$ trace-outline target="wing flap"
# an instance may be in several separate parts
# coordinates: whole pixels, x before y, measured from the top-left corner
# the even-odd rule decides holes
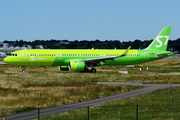
[[[90,59],[78,60],[79,61],[92,62],[90,63],[97,62],[102,62],[107,63],[106,60],[115,61],[114,59],[117,58],[126,56],[129,51],[131,47],[130,45],[123,54],[119,56],[114,56],[99,58],[94,58]]]

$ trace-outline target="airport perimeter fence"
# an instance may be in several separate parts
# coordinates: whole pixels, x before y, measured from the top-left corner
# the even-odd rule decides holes
[[[48,108],[45,108],[46,110],[43,108],[39,108],[35,110],[30,111],[31,113],[30,117],[34,120],[83,120],[145,120],[143,119],[149,120],[153,120],[151,119],[157,120],[166,119],[179,120],[180,118],[180,105],[178,104],[157,104],[155,105],[126,105],[106,106],[85,106],[87,107],[82,106],[78,106],[79,109],[77,109],[77,106],[73,108],[67,107],[68,108],[64,107],[62,108],[66,111],[66,109],[70,110],[72,111],[65,112],[64,112],[57,114],[49,115],[51,114],[56,112],[57,111],[48,110]],[[22,109],[18,108],[19,109],[0,109],[0,120],[6,120],[7,116],[7,120],[11,119],[8,119],[7,112],[18,112],[24,111],[26,109]],[[20,112],[18,116],[18,118],[23,120],[23,117],[29,118],[23,114],[28,112],[23,112],[21,118]],[[12,119],[14,117],[10,115]],[[17,116],[15,116],[16,118],[17,120]],[[56,110],[59,111],[59,110],[60,109]]]

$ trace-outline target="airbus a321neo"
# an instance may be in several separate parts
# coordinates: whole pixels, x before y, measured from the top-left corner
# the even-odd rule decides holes
[[[131,65],[143,63],[160,59],[173,55],[174,55],[174,53],[170,51],[166,51],[170,34],[171,30],[171,27],[164,27],[161,31],[148,47],[144,49],[140,50],[133,50],[129,47],[126,49],[86,49],[88,50],[80,49],[40,49],[42,50],[36,49],[18,50],[12,53],[4,59],[4,62],[8,64],[14,65],[18,65],[22,66],[22,72],[26,72],[25,71],[26,66],[59,66],[60,70],[81,71],[91,72],[95,73],[96,71],[95,66],[106,65],[116,66],[117,65]],[[86,67],[91,67],[91,69],[90,70]]]

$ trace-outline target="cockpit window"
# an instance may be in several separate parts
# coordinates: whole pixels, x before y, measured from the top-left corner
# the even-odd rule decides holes
[[[17,56],[17,54],[10,54],[10,56]]]

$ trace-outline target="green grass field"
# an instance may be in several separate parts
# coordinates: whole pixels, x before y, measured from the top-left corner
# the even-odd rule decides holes
[[[14,108],[29,109],[29,108],[34,109],[39,107],[42,108],[60,105],[89,100],[95,98],[102,97],[114,94],[131,90],[140,88],[142,88],[138,86],[108,85],[99,85],[95,84],[95,81],[100,81],[106,77],[110,79],[110,75],[105,75],[104,73],[96,74],[88,73],[84,73],[62,72],[57,69],[57,67],[32,67],[28,68],[26,73],[21,73],[21,68],[17,66],[1,65],[0,68],[0,78],[1,76],[0,83],[0,109],[10,109]],[[7,110],[8,112],[4,112],[0,114],[7,114],[14,113],[20,110]]]
[[[108,81],[141,81],[145,83],[180,83],[180,74],[176,73],[180,71],[180,58],[174,58],[172,59],[165,59],[152,62],[140,65],[135,67],[129,68],[125,66],[104,66],[96,67],[98,72],[94,74],[95,73],[83,73],[77,72],[59,71],[57,67],[52,67],[48,66],[44,67],[29,67],[26,73],[21,73],[21,68],[18,66],[0,65],[0,104],[0,109],[15,108],[33,109],[39,107],[47,107],[66,104],[82,101],[105,96],[139,88],[139,86],[133,87],[135,86],[111,85],[96,85],[95,82]],[[171,104],[172,101],[179,104],[178,100],[179,100],[178,92],[179,88],[171,88],[171,93],[172,91],[174,96],[170,97],[166,90],[161,93],[161,91],[156,91],[150,94],[116,102],[112,103],[108,103],[105,105],[119,105],[152,104],[156,103],[153,101],[160,101],[155,104]],[[128,74],[123,74],[117,73],[120,71],[128,71]],[[9,114],[17,111],[12,111],[2,114]],[[163,96],[167,96],[167,98],[163,97],[159,96],[159,93]],[[147,66],[150,69],[146,70]],[[142,71],[139,70],[142,68]]]
[[[126,99],[119,101],[109,102],[105,104],[97,106],[90,107],[89,109],[89,113],[88,112],[87,107],[80,109],[55,115],[47,116],[48,117],[43,117],[42,120],[82,120],[90,118],[90,119],[95,120],[93,119],[100,120],[104,119],[107,120],[113,119],[117,120],[120,119],[131,120],[135,120],[137,115],[137,110],[138,112],[138,116],[139,120],[145,120],[143,119],[150,120],[175,120],[179,120],[179,116],[180,100],[179,102],[180,97],[179,93],[180,87],[175,87],[173,88],[169,88],[157,90],[151,93],[144,95],[136,97]],[[88,118],[88,113],[89,115],[89,117]]]

